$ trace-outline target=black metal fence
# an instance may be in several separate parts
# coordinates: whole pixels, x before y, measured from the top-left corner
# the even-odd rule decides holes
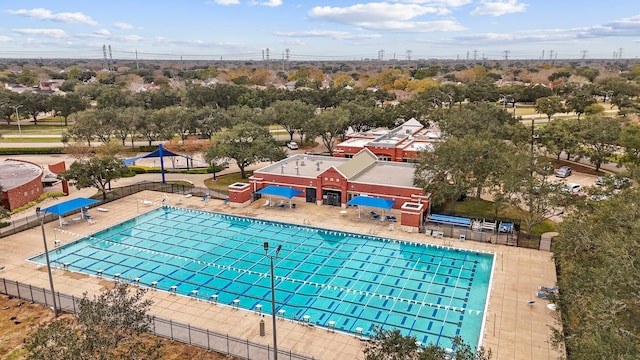
[[[224,199],[228,198],[228,191],[213,190],[205,187],[195,187],[191,185],[145,181],[140,183],[114,188],[108,191],[104,196],[100,193],[90,197],[101,202],[93,205],[90,207],[99,207],[105,204],[146,190],[178,194],[190,194],[203,197],[206,193],[211,198],[220,199]],[[0,238],[18,233],[35,227],[40,224],[40,220],[36,215],[34,209],[34,214],[29,216],[11,221],[8,226],[0,227]],[[59,219],[55,214],[46,214],[43,221],[46,223]]]
[[[257,360],[271,359],[274,351],[271,346],[252,342],[247,339],[242,339],[221,333],[154,316],[151,321],[154,335],[196,346],[240,359]],[[47,306],[53,306],[53,297],[51,291],[44,288],[37,287],[0,277],[0,293]],[[56,300],[58,308],[63,311],[74,314],[78,311],[78,304],[81,298],[56,292]],[[278,349],[278,359],[299,360],[312,360],[316,358]]]

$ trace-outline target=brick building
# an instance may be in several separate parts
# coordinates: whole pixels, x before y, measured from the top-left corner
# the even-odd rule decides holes
[[[428,197],[423,190],[413,185],[414,165],[406,163],[379,161],[374,153],[367,149],[362,149],[351,158],[344,158],[297,154],[255,171],[250,178],[246,191],[254,194],[259,190],[269,186],[279,186],[295,188],[303,192],[297,198],[308,203],[345,208],[347,202],[356,196],[365,195],[387,199],[395,201],[393,208],[403,211],[405,204],[419,203],[422,213],[428,209]],[[229,197],[231,202],[243,200],[248,198],[234,195]],[[420,227],[422,219],[418,219],[414,227]]]
[[[11,211],[37,199],[43,192],[43,184],[42,179],[44,172],[42,168],[38,165],[27,161],[21,160],[8,159],[0,163],[0,186],[2,186],[2,205],[7,209]]]
[[[367,149],[377,156],[378,160],[397,162],[408,162],[417,157],[419,151],[430,151],[433,147],[433,142],[437,141],[441,138],[440,130],[435,127],[426,128],[418,121],[412,118],[401,125],[393,129],[375,129],[360,133],[355,133],[347,135],[346,140],[336,146],[333,155],[335,157],[351,158],[363,149]]]

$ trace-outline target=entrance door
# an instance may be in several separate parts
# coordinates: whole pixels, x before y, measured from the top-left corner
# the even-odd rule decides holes
[[[340,206],[341,206],[341,191],[323,190],[323,205]]]
[[[309,203],[316,203],[317,199],[316,190],[315,188],[306,188],[306,202]]]

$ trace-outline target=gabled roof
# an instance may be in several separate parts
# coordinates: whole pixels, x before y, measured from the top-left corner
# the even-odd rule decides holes
[[[369,150],[365,148],[353,156],[353,158],[343,164],[335,167],[341,173],[348,179],[350,179],[356,176],[376,163],[378,157]]]

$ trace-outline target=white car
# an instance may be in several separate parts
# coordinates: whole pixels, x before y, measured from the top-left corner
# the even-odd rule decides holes
[[[565,185],[567,191],[574,194],[579,193],[581,189],[581,185],[576,183],[568,183]]]
[[[297,143],[293,141],[289,142],[286,145],[289,149],[294,150],[300,149],[299,148],[299,147]]]

